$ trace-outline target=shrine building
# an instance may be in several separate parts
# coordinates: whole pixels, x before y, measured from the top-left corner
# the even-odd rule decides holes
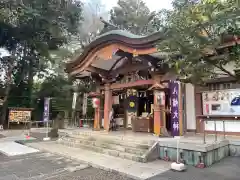
[[[232,84],[237,81],[227,77],[218,77],[222,80],[210,80],[203,86],[194,86],[189,83],[181,83],[178,78],[164,61],[166,54],[158,51],[156,46],[159,41],[163,41],[166,37],[164,32],[157,32],[147,36],[138,36],[122,30],[109,30],[98,37],[85,48],[82,54],[75,59],[67,63],[66,70],[70,77],[79,78],[91,77],[96,86],[95,92],[91,93],[100,101],[99,106],[95,106],[94,123],[94,130],[98,130],[103,129],[109,132],[110,128],[110,111],[114,108],[114,117],[118,126],[119,131],[127,129],[136,132],[140,132],[153,133],[159,136],[183,136],[186,132],[203,133],[204,130],[208,133],[213,133],[218,132],[223,133],[226,129],[226,133],[233,134],[240,133],[240,122],[236,121],[240,116],[240,110],[234,106],[234,110],[235,114],[230,112],[224,114],[221,110],[221,103],[229,104],[230,99],[221,96],[217,104],[211,98],[221,89],[215,88],[209,89],[207,88],[221,86],[223,91],[235,92],[240,94],[240,90],[235,89]],[[227,44],[219,49],[225,49],[232,46]],[[224,122],[227,125],[223,131]],[[239,127],[236,131],[233,126]],[[217,129],[213,127],[214,122]],[[233,88],[234,90],[228,90]]]

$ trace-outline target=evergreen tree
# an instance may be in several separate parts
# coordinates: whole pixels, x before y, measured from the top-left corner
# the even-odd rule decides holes
[[[41,0],[43,1],[33,0],[24,0],[20,1],[4,0],[0,2],[0,46],[5,48],[9,51],[10,55],[9,57],[1,58],[1,66],[2,70],[5,74],[5,83],[4,104],[2,110],[1,118],[3,123],[5,119],[9,94],[20,91],[22,95],[32,98],[33,77],[37,75],[41,75],[47,67],[51,58],[48,51],[57,49],[68,42],[68,36],[71,34],[76,34],[82,19],[82,2],[73,0],[69,1]],[[31,106],[31,102],[28,102],[28,106]],[[11,90],[14,85],[16,87]]]
[[[195,83],[205,79],[221,76],[230,76],[239,79],[233,70],[239,68],[239,45],[236,44],[224,50],[219,48],[223,43],[229,40],[234,41],[240,34],[239,24],[240,16],[240,3],[236,0],[227,0],[223,1],[219,0],[204,0],[200,1],[178,0],[173,1],[173,10],[165,10],[164,19],[162,19],[162,23],[168,30],[168,35],[166,36],[166,40],[159,43],[159,48],[161,51],[170,52],[166,62],[176,68],[177,72],[183,77],[185,77]]]
[[[157,30],[157,26],[158,22],[157,14],[155,12],[151,12],[144,2],[141,0],[118,0],[118,6],[114,7],[113,8],[110,12],[110,23],[111,23],[116,26],[120,29],[126,30],[133,33],[134,34],[140,35],[144,35],[149,34]]]

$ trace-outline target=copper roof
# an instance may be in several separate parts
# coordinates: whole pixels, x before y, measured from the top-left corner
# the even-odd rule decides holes
[[[165,33],[167,32],[157,32],[152,34],[148,36],[139,36],[123,30],[113,30],[99,36],[87,46],[82,54],[75,59],[71,61],[66,64],[66,72],[71,72],[72,69],[77,65],[78,65],[84,61],[89,53],[93,51],[97,51],[111,44],[117,43],[122,45],[136,49],[142,49],[151,48],[155,47],[155,43],[160,40],[165,38]]]

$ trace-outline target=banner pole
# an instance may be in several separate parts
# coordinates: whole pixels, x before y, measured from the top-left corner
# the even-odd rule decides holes
[[[51,98],[45,98],[44,101],[44,112],[43,119],[45,123],[46,121],[46,137],[42,139],[45,141],[49,141],[50,139],[49,135],[48,137],[49,129],[49,115],[50,101]]]

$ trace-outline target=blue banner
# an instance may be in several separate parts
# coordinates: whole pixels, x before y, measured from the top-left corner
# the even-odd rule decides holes
[[[170,86],[170,90],[171,106],[171,118],[172,132],[172,136],[179,136],[179,82],[175,81],[170,81],[169,88]]]

